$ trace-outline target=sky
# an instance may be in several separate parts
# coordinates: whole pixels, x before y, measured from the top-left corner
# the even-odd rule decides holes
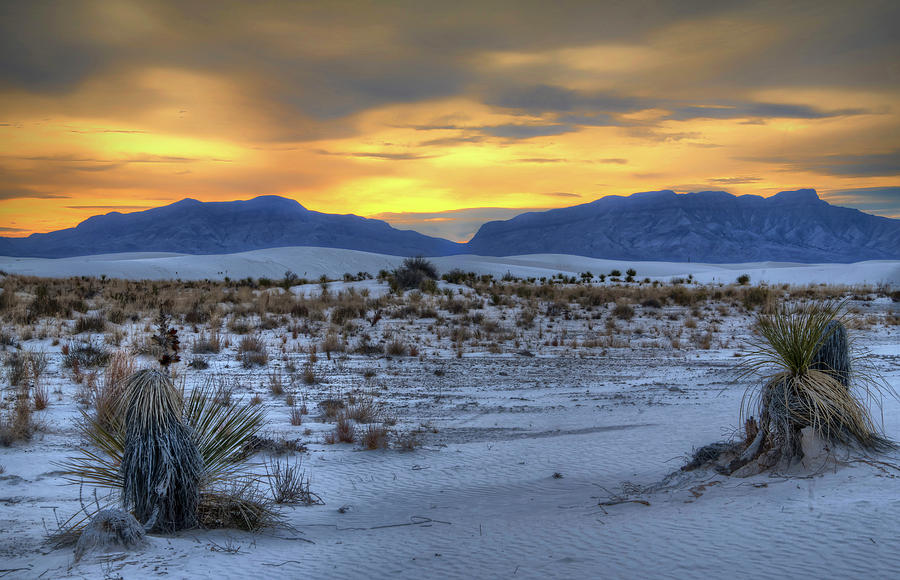
[[[295,199],[310,210],[378,217],[398,227],[460,241],[468,240],[482,223],[532,210],[577,205],[608,195],[665,189],[681,192],[711,190],[768,196],[783,190],[812,187],[829,202],[892,218],[900,214],[900,1],[810,2],[682,1],[455,1],[201,2],[0,0],[0,236],[21,236],[73,226],[93,214],[147,209],[187,198],[216,202],[275,194]]]

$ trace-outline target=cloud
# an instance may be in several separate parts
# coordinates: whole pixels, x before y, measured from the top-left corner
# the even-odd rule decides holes
[[[900,186],[889,186],[887,187],[878,187],[839,189],[821,193],[822,198],[832,204],[836,205],[856,208],[876,215],[880,215],[885,217],[900,218]]]
[[[436,157],[433,155],[428,155],[406,152],[402,153],[382,152],[337,152],[320,149],[314,151],[319,154],[324,155],[353,158],[367,158],[383,160],[413,160],[426,159]]]
[[[712,178],[707,181],[718,184],[726,185],[745,184],[754,183],[759,182],[764,180],[759,177],[751,177],[734,177],[716,178]]]
[[[20,228],[10,227],[0,226],[0,232],[10,232],[8,233],[26,232],[30,230]]]
[[[0,187],[0,201],[13,199],[26,198],[53,199],[67,199],[72,196],[50,192],[38,191],[26,188],[8,187]]]
[[[580,198],[582,195],[573,193],[565,192],[548,192],[546,193],[542,193],[541,195],[560,197]]]
[[[529,139],[539,137],[560,135],[577,131],[578,129],[570,125],[559,124],[537,125],[513,124],[505,124],[501,125],[481,127],[480,131],[486,135],[496,137],[507,139]]]
[[[866,109],[843,109],[828,111],[805,105],[774,103],[762,103],[746,102],[728,103],[718,102],[707,105],[670,106],[673,110],[664,118],[668,120],[683,121],[698,119],[741,119],[745,118],[766,119],[786,118],[801,119],[820,119],[836,117],[869,114]]]
[[[468,241],[477,231],[480,226],[488,221],[505,220],[529,211],[544,211],[548,207],[522,208],[506,208],[481,207],[452,210],[443,212],[386,212],[368,217],[385,220],[397,229],[411,229],[427,235],[446,238],[457,241]]]
[[[64,206],[68,209],[83,210],[138,210],[147,209],[153,206],[141,205],[72,205],[68,206]]]
[[[817,156],[806,156],[801,158],[787,159],[776,157],[752,157],[747,160],[780,165],[787,170],[798,171],[809,171],[826,175],[856,177],[888,177],[900,175],[900,149],[885,153],[867,154],[841,154]]]

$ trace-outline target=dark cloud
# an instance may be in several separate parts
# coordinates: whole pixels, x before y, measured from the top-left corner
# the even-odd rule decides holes
[[[479,143],[484,141],[485,137],[480,135],[466,135],[468,136],[450,137],[433,139],[421,142],[419,146],[451,146],[464,144]]]
[[[403,153],[379,152],[350,152],[346,153],[338,152],[334,152],[322,149],[317,149],[316,152],[322,155],[326,155],[342,157],[361,158],[367,158],[385,160],[411,160],[426,159],[436,157],[433,155],[424,155],[405,152]]]
[[[557,158],[522,158],[515,161],[522,163],[536,163],[540,164],[551,163],[558,163],[565,162],[565,159]]]
[[[24,198],[47,199],[67,199],[72,196],[55,193],[39,191],[24,187],[6,187],[0,186],[0,201]]]
[[[502,124],[504,125],[488,126],[480,128],[480,131],[486,135],[496,137],[507,139],[528,139],[538,137],[560,135],[577,131],[578,129],[570,125],[560,124],[538,125],[512,124]]]
[[[580,198],[582,195],[573,193],[566,192],[548,192],[541,195],[560,197]]]
[[[777,164],[782,165],[785,170],[794,170],[809,171],[826,175],[839,176],[864,177],[895,176],[900,175],[900,149],[886,153],[831,155],[793,159],[787,159],[779,157],[745,158],[746,160]]]
[[[888,187],[876,187],[835,190],[822,194],[822,198],[835,205],[855,208],[878,215],[895,218],[900,218],[900,186],[890,186]]]
[[[415,102],[460,94],[481,95],[485,103],[520,111],[623,113],[655,107],[664,96],[626,88],[618,92],[585,93],[547,84],[527,84],[527,80],[546,76],[538,65],[505,72],[479,67],[478,56],[490,51],[535,52],[599,45],[643,46],[665,29],[685,25],[707,23],[711,33],[727,24],[752,34],[760,21],[783,33],[770,35],[755,51],[735,56],[729,66],[704,69],[701,78],[689,71],[683,82],[696,82],[698,94],[711,87],[828,86],[835,81],[894,87],[898,70],[896,22],[900,21],[900,3],[872,1],[855,3],[852,9],[842,2],[797,2],[787,6],[771,2],[646,0],[624,3],[567,1],[554,3],[513,1],[433,3],[405,1],[387,3],[345,2],[338,4],[271,2],[263,4],[226,1],[215,4],[152,0],[111,10],[102,3],[34,1],[0,3],[0,86],[42,93],[70,93],[90,79],[105,75],[125,82],[125,71],[155,68],[191,70],[243,79],[269,101],[262,106],[276,111],[282,106],[312,119],[331,120],[384,104]],[[738,105],[728,118],[744,116],[814,118],[835,115],[806,105],[759,104]],[[671,113],[675,120],[706,115],[729,115],[726,111],[712,112],[702,103],[686,103]],[[559,121],[575,126],[616,124],[612,117],[597,115]],[[679,81],[677,70],[658,83]],[[314,128],[305,126],[296,133],[304,135]]]
[[[7,232],[11,233],[22,232],[26,232],[30,230],[28,230],[20,228],[10,227],[0,226],[0,232]]]
[[[725,178],[712,178],[707,181],[718,184],[730,185],[741,184],[746,184],[758,182],[764,180],[759,177],[727,177]]]
[[[820,119],[834,117],[868,114],[866,109],[845,109],[826,111],[805,105],[770,103],[723,103],[719,102],[706,106],[700,105],[678,106],[665,118],[670,120],[681,121],[696,119],[786,118],[805,119]]]
[[[69,209],[82,210],[136,210],[147,209],[153,206],[139,205],[73,205],[65,207]]]

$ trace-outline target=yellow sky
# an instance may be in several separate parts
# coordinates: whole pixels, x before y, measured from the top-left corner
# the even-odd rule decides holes
[[[479,22],[503,19],[462,6],[456,24],[439,24],[427,15],[340,20],[327,6],[298,15],[293,7],[255,12],[236,3],[206,27],[193,26],[190,13],[173,20],[174,4],[131,2],[108,14],[98,3],[83,4],[78,21],[22,9],[6,22],[20,52],[0,59],[0,234],[17,236],[69,227],[94,214],[154,207],[190,197],[206,201],[244,199],[271,193],[293,198],[312,210],[383,217],[400,226],[463,241],[489,216],[486,208],[550,208],[587,202],[606,195],[661,189],[692,191],[711,189],[765,195],[801,187],[815,187],[825,199],[889,216],[900,216],[898,81],[895,40],[861,42],[868,26],[877,38],[877,19],[844,22],[845,36],[835,35],[846,17],[838,8],[805,20],[809,36],[797,35],[796,22],[767,8],[698,13],[666,4],[659,19],[646,23],[622,13],[623,31],[582,29],[576,21],[586,5],[572,3],[569,18],[549,19],[545,33],[518,22],[497,41]],[[56,34],[49,46],[22,53],[21,43],[40,42],[33,31]],[[816,36],[827,32],[844,52],[827,52]],[[90,34],[118,23],[118,33]],[[540,7],[522,17],[542,21]],[[823,50],[819,62],[808,55]]]

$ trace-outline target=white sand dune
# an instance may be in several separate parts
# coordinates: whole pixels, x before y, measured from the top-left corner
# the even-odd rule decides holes
[[[382,342],[398,337],[419,347],[419,357],[369,356],[347,352],[317,359],[320,384],[289,386],[314,412],[299,426],[291,425],[284,397],[271,394],[266,384],[273,370],[288,376],[303,366],[324,333],[292,336],[284,327],[259,332],[273,354],[266,369],[244,369],[235,362],[238,336],[218,355],[204,355],[210,369],[178,368],[190,389],[221,376],[236,384],[235,397],[261,396],[267,415],[266,435],[302,439],[310,446],[301,463],[326,505],[278,508],[288,525],[256,534],[227,530],[191,530],[168,537],[154,536],[142,552],[93,556],[75,564],[72,549],[53,549],[44,545],[45,526],[54,529],[54,511],[64,519],[93,501],[91,489],[65,485],[57,465],[81,445],[74,424],[79,417],[78,390],[51,335],[36,333],[22,348],[49,353],[49,366],[42,380],[54,395],[48,408],[37,413],[44,429],[31,441],[0,449],[0,576],[7,578],[296,578],[761,578],[895,578],[900,565],[899,449],[870,461],[859,452],[844,463],[801,474],[767,473],[740,480],[704,470],[667,479],[696,447],[729,438],[737,429],[742,396],[752,380],[736,375],[737,355],[751,334],[752,316],[740,309],[698,310],[699,330],[682,328],[689,309],[667,306],[672,318],[645,311],[616,332],[622,346],[588,347],[586,341],[600,337],[604,326],[583,310],[578,317],[550,319],[542,314],[532,330],[515,327],[516,311],[486,304],[478,311],[516,335],[492,355],[484,343],[468,346],[461,358],[446,331],[438,338],[434,319],[385,318],[363,330]],[[285,248],[225,256],[138,254],[47,260],[0,258],[0,270],[45,276],[98,275],[150,278],[280,277],[288,269],[309,278],[395,267],[402,258],[339,250]],[[433,260],[442,271],[457,267],[483,273],[537,276],[635,267],[639,277],[664,280],[691,274],[700,282],[730,282],[745,272],[756,282],[870,284],[900,281],[900,262],[814,265],[772,263],[728,265],[617,262],[556,255],[501,257],[458,256]],[[363,451],[356,445],[323,443],[333,424],[315,419],[317,402],[355,390],[375,392],[403,433],[419,429],[424,446],[413,451]],[[863,315],[877,319],[856,334],[857,345],[868,350],[867,361],[893,389],[900,390],[900,326],[889,323],[898,306],[885,296],[852,303]],[[888,437],[900,441],[900,402],[889,398],[878,416]],[[716,339],[711,350],[691,348],[692,335],[716,325]],[[125,345],[146,336],[145,321],[121,324]],[[387,284],[370,280],[349,283],[375,294],[386,292]],[[292,288],[298,294],[316,294],[317,283]],[[683,346],[669,348],[665,332],[681,337]],[[263,475],[266,457],[256,456],[256,473]],[[188,344],[194,333],[188,324],[181,331]],[[14,392],[2,390],[6,407]],[[523,347],[537,356],[519,356]]]
[[[399,257],[349,250],[307,247],[286,247],[223,255],[194,255],[163,253],[126,253],[55,259],[0,257],[0,270],[16,274],[57,277],[89,275],[136,279],[212,279],[258,277],[281,278],[289,270],[304,278],[316,279],[323,275],[334,278],[363,271],[375,274],[380,270],[395,268],[403,259]],[[749,274],[752,282],[804,284],[900,284],[900,261],[870,261],[851,264],[805,264],[772,262],[727,264],[616,261],[555,254],[536,254],[523,256],[491,257],[466,255],[432,258],[433,263],[443,272],[456,268],[500,277],[508,272],[519,277],[544,277],[562,273],[574,276],[586,271],[597,274],[634,268],[639,279],[668,281],[672,278],[692,276],[700,283],[731,283],[741,274]]]

